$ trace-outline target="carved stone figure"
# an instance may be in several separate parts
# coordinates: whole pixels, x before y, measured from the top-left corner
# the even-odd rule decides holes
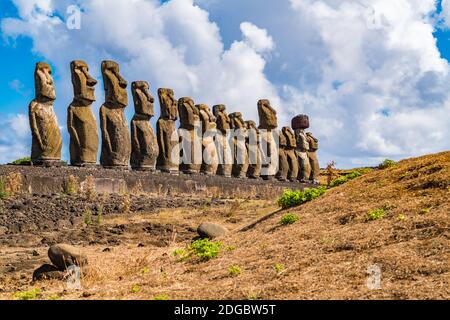
[[[49,64],[42,62],[36,64],[34,76],[35,80],[35,99],[29,104],[29,118],[32,135],[32,143],[31,160],[34,165],[39,165],[52,166],[61,164],[61,159],[62,139],[56,115],[53,106],[56,97],[51,68]]]
[[[297,154],[299,165],[299,171],[298,178],[301,182],[305,182],[309,181],[311,173],[311,167],[309,159],[308,154],[310,148],[308,138],[304,130],[309,127],[309,118],[305,115],[300,115],[293,118],[292,123],[292,127],[294,130],[296,139],[297,147]]]
[[[278,125],[277,114],[275,110],[271,106],[269,100],[264,99],[259,101],[258,102],[258,111],[260,124],[259,126],[261,138],[262,166],[261,176],[266,180],[272,179],[278,171],[279,156],[278,153],[278,143],[279,135],[276,129]]]
[[[97,82],[89,73],[88,65],[83,61],[72,61],[71,65],[72,81],[74,93],[74,98],[71,104],[68,108],[67,124],[70,137],[70,157],[71,165],[76,166],[95,166],[97,162],[97,157],[99,142],[97,122],[92,110],[92,103],[96,101],[95,94],[95,87]]]
[[[157,139],[159,148],[159,152],[156,169],[165,172],[175,174],[179,172],[179,146],[178,148],[179,138],[176,126],[176,121],[178,118],[178,103],[174,96],[174,92],[172,89],[160,88],[158,90],[158,94],[161,111],[160,117],[157,123]]]
[[[217,173],[218,163],[218,156],[215,141],[217,134],[216,123],[216,119],[207,105],[203,104],[196,105],[199,111],[200,120],[202,125],[202,149],[203,161],[201,167],[201,173],[208,175],[214,175]]]
[[[312,133],[308,132],[307,134],[309,145],[309,147],[308,156],[311,168],[311,172],[309,180],[310,180],[314,183],[318,183],[318,179],[320,172],[320,166],[319,161],[317,156],[318,146],[318,139],[314,137]]]
[[[196,108],[193,100],[188,97],[184,97],[178,100],[178,110],[180,118],[180,128],[179,132],[182,151],[182,162],[180,165],[180,171],[186,174],[194,174],[199,173],[202,162],[201,145],[200,117],[198,108]]]
[[[282,181],[286,181],[288,177],[289,169],[289,165],[287,157],[286,148],[287,150],[287,140],[285,136],[282,131],[279,131],[279,166],[278,171],[276,175],[277,180]]]
[[[218,175],[226,177],[231,177],[233,161],[230,141],[231,131],[231,121],[229,117],[226,112],[226,105],[215,105],[213,108],[213,113],[216,118],[217,130],[219,131],[218,136],[216,143],[218,154],[219,160],[219,164],[217,172]]]
[[[105,102],[100,109],[100,118],[102,137],[101,165],[106,168],[128,168],[130,159],[131,149],[131,139],[129,133],[127,122],[124,111],[128,103],[127,86],[127,81],[120,76],[119,66],[116,62],[110,61],[102,61],[102,71],[105,93]]]
[[[240,112],[236,112],[229,115],[231,122],[231,127],[233,131],[233,140],[234,158],[232,170],[232,176],[239,178],[246,178],[249,164],[248,153],[246,144],[247,134],[247,127],[244,121]]]
[[[132,143],[131,166],[134,170],[147,171],[155,171],[158,154],[158,145],[155,133],[151,125],[150,120],[154,115],[154,99],[149,90],[150,88],[148,82],[143,81],[132,82],[132,92],[135,110],[135,114],[131,122],[131,139]]]
[[[283,127],[282,132],[286,140],[286,146],[285,150],[288,163],[289,167],[288,174],[288,180],[292,182],[296,181],[298,177],[299,165],[296,152],[297,145],[296,143],[295,134],[290,127]]]
[[[247,172],[247,176],[251,179],[259,179],[261,174],[261,167],[262,165],[261,160],[260,139],[260,135],[255,122],[253,121],[246,121],[246,125],[248,133],[247,140],[247,148],[249,156],[249,166]]]

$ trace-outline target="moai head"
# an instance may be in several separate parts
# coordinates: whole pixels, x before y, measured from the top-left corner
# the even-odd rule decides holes
[[[111,107],[125,108],[128,104],[128,97],[126,88],[128,83],[120,74],[119,66],[116,62],[112,61],[102,61],[102,71],[105,93],[105,97],[106,103]]]
[[[245,122],[246,126],[247,129],[249,130],[253,130],[258,133],[259,133],[259,130],[258,129],[255,121],[250,120]]]
[[[202,129],[203,133],[207,130],[215,129],[216,127],[216,118],[211,111],[208,105],[204,104],[200,104],[196,106],[199,110],[200,120],[202,124]]]
[[[50,65],[44,62],[40,62],[36,64],[34,77],[35,79],[35,96],[38,101],[53,101],[56,99],[56,95],[54,86],[54,82]]]
[[[217,128],[219,130],[224,133],[228,130],[232,129],[231,128],[231,121],[229,117],[226,112],[226,106],[224,105],[215,105],[213,108],[213,113],[216,118]]]
[[[260,124],[259,128],[261,129],[272,130],[278,127],[278,123],[277,114],[275,110],[271,107],[270,102],[269,100],[264,99],[258,101],[258,111]]]
[[[144,81],[137,81],[132,83],[132,92],[135,109],[135,113],[142,116],[153,117],[154,115],[154,97],[150,94],[149,90],[150,88],[148,82]]]
[[[246,130],[247,128],[245,122],[242,117],[242,115],[240,112],[237,112],[230,114],[229,117],[231,121],[231,128],[236,130],[239,129],[247,131]]]
[[[71,61],[71,67],[72,81],[74,92],[74,99],[78,104],[85,105],[90,105],[96,100],[95,95],[95,87],[97,82],[89,73],[89,68],[87,64],[83,61]]]
[[[180,127],[182,128],[189,129],[193,129],[196,124],[200,119],[199,118],[199,110],[195,107],[195,103],[194,102],[191,98],[187,97],[184,97],[179,99],[178,104],[178,111],[180,119]]]
[[[319,149],[318,142],[319,144],[319,140],[315,137],[313,135],[311,132],[307,132],[306,135],[307,135],[309,144],[310,150],[311,151],[313,152],[318,150]]]
[[[159,90],[158,88],[158,95],[160,104],[161,112],[161,118],[163,119],[170,120],[174,120],[174,121],[178,119],[178,106],[177,101],[174,96],[174,91],[171,89],[164,88],[160,88]]]
[[[282,130],[282,136],[284,136],[286,140],[286,146],[291,149],[297,148],[296,147],[296,140],[294,131],[289,127],[283,127]]]

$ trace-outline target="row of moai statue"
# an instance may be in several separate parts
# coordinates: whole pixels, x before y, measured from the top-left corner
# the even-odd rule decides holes
[[[157,89],[161,112],[155,133],[149,121],[154,115],[154,100],[148,82],[138,81],[131,83],[135,114],[131,122],[131,135],[124,111],[128,104],[127,82],[120,74],[119,65],[112,61],[103,61],[101,66],[106,100],[100,109],[101,137],[102,141],[100,163],[105,168],[128,168],[130,164],[133,170],[156,171],[175,173],[218,175],[227,177],[277,179],[281,181],[316,181],[320,170],[317,157],[318,141],[311,133],[304,133],[309,126],[309,118],[304,115],[294,117],[291,127],[278,128],[277,114],[267,99],[258,101],[259,126],[253,121],[244,121],[240,112],[227,114],[225,105],[215,105],[212,110],[205,104],[196,105],[192,99],[187,97],[176,100],[172,89]],[[91,107],[95,100],[95,87],[98,83],[89,73],[88,65],[82,61],[72,61],[71,68],[74,98],[68,109],[67,125],[70,136],[70,162],[72,166],[87,167],[96,165],[99,143],[97,122]],[[56,166],[61,163],[62,138],[53,105],[56,97],[51,68],[49,64],[41,62],[36,64],[35,77],[36,98],[29,105],[29,116],[32,135],[32,152],[31,157],[33,165]],[[202,140],[195,139],[199,127]],[[230,138],[230,131],[239,133]],[[179,119],[180,128],[175,127]],[[186,157],[191,161],[180,161]],[[200,153],[191,151],[200,149]]]

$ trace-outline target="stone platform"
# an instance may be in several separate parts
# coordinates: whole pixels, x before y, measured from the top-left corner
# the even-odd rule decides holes
[[[35,195],[48,195],[64,193],[67,189],[69,180],[75,180],[80,191],[86,190],[89,181],[93,181],[96,193],[113,194],[142,194],[171,195],[186,195],[216,197],[238,197],[261,198],[269,199],[278,197],[284,189],[302,189],[311,185],[296,183],[248,179],[228,178],[218,176],[194,175],[157,173],[136,171],[106,169],[99,167],[89,168],[63,167],[45,168],[44,167],[0,165],[0,176],[4,177],[12,173],[21,173],[21,187],[23,192]]]

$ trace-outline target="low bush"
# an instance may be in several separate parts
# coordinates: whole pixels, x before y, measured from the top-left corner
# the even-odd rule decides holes
[[[382,218],[386,215],[386,213],[384,209],[374,209],[376,210],[372,210],[367,213],[366,218],[364,219],[367,221],[365,222],[378,220]]]
[[[303,191],[299,190],[295,191],[291,190],[285,190],[282,196],[278,200],[278,204],[281,208],[285,209],[298,206],[306,202],[310,201],[323,195],[326,191],[326,186],[316,188],[306,189]]]
[[[232,276],[237,276],[241,274],[241,272],[242,272],[240,267],[236,265],[234,265],[229,268],[229,274]]]
[[[190,244],[188,248],[191,254],[194,254],[203,261],[207,261],[209,260],[217,257],[219,253],[220,248],[223,244],[220,242],[213,242],[208,239],[203,239],[195,241],[191,244]]]
[[[293,224],[298,221],[299,221],[300,218],[297,215],[293,214],[287,214],[282,217],[281,222],[282,225],[288,225]]]
[[[397,163],[393,160],[387,159],[386,158],[383,162],[378,165],[378,169],[385,169],[395,166]]]
[[[13,165],[31,165],[31,157],[25,157],[20,159],[19,159],[12,162],[10,163]]]

